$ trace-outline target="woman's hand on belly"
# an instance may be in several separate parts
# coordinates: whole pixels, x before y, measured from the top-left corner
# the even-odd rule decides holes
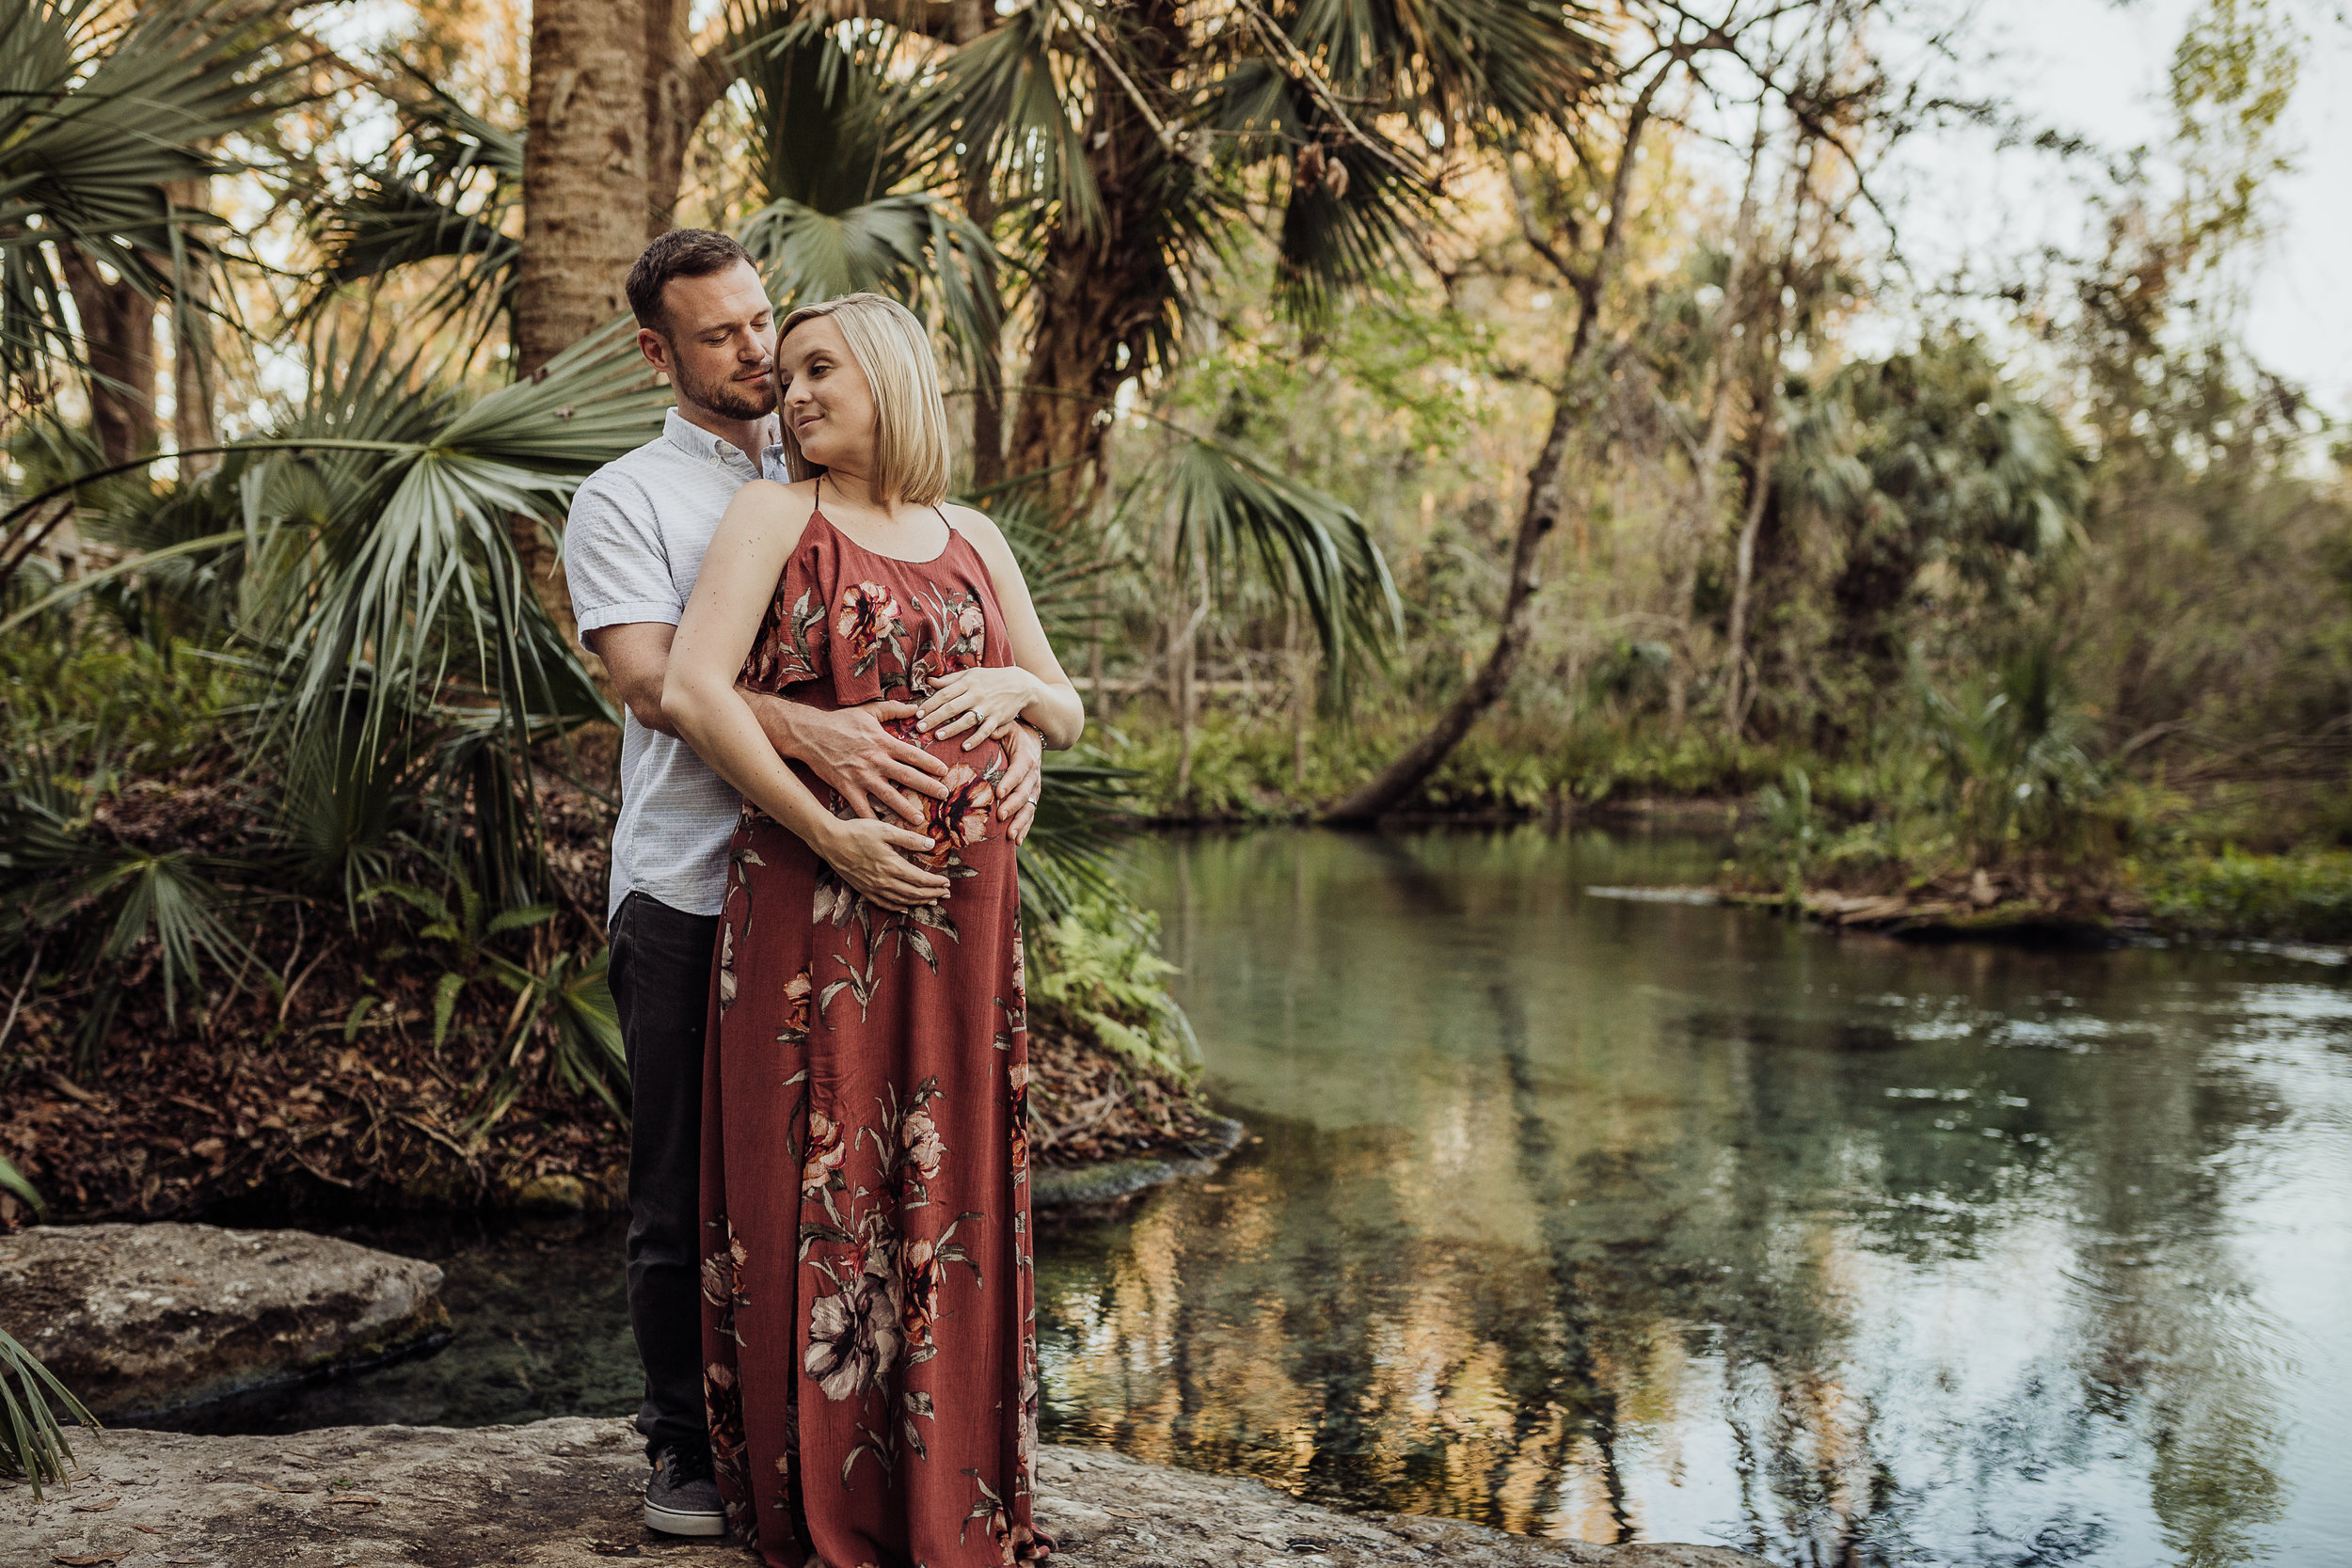
[[[963,749],[971,749],[1019,716],[1043,694],[1043,682],[1021,666],[972,667],[946,675],[922,702],[917,729],[936,740],[971,731]]]
[[[812,847],[846,881],[872,901],[898,911],[937,902],[946,897],[951,886],[948,879],[914,863],[907,856],[932,848],[932,838],[875,817],[836,820],[822,843]]]

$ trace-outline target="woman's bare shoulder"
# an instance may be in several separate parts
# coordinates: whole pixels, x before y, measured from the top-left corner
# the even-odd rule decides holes
[[[999,526],[986,514],[975,508],[959,503],[943,503],[942,513],[950,527],[966,535],[977,545],[992,549],[1009,549]]]
[[[765,544],[780,544],[788,550],[797,545],[816,512],[817,485],[813,480],[786,483],[762,478],[750,481],[739,490],[729,503],[728,515],[762,539]]]

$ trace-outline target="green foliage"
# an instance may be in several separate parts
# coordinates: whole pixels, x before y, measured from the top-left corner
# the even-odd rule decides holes
[[[281,111],[292,65],[278,55],[279,12],[224,0],[170,0],[127,8],[94,0],[0,0],[0,395],[29,402],[51,389],[58,365],[82,361],[82,341],[65,309],[67,291],[55,246],[63,243],[128,282],[148,300],[188,298],[184,281],[210,261],[206,233],[224,227],[219,217],[173,206],[165,188],[235,167],[219,150],[221,142]]]
[[[84,1059],[93,1061],[127,988],[153,974],[170,1018],[183,998],[201,999],[207,972],[239,985],[250,955],[229,920],[251,896],[252,862],[204,844],[203,835],[145,832],[140,818],[183,816],[169,771],[220,744],[215,705],[228,685],[205,660],[135,644],[77,658],[20,645],[0,652],[8,690],[0,698],[0,951],[31,955],[32,973],[74,977],[92,988],[79,1031]],[[162,772],[134,803],[120,798],[135,774]],[[195,809],[198,820],[222,813],[207,801]]]
[[[739,225],[739,236],[767,274],[771,294],[784,309],[860,291],[883,292],[920,309],[935,304],[953,341],[968,353],[993,351],[1001,317],[996,280],[1000,259],[988,235],[936,189],[951,178],[911,128],[913,88],[894,74],[895,40],[881,29],[866,30],[846,48],[830,12],[769,2],[739,16],[735,49],[751,94],[761,145],[755,179],[763,204]]]
[[[1922,705],[1924,736],[1940,762],[1946,811],[1964,849],[1979,863],[1997,861],[2018,848],[2083,848],[2094,824],[2092,812],[2107,790],[2108,777],[2090,755],[2095,731],[2064,689],[2061,660],[2047,640],[2019,645],[2004,654],[1992,673],[1973,677],[1958,697],[1948,697],[1922,676],[1915,676]]]
[[[0,1330],[0,1413],[5,1415],[5,1425],[0,1425],[0,1475],[19,1476],[29,1481],[36,1503],[40,1499],[42,1481],[62,1480],[68,1473],[73,1456],[53,1405],[62,1407],[68,1420],[94,1428],[98,1423],[60,1381],[5,1330]],[[47,1210],[38,1192],[6,1158],[0,1156],[0,1189],[20,1198],[38,1214]]]
[[[2263,856],[2225,847],[2217,854],[2168,857],[2136,863],[2153,919],[2160,927],[2195,934],[2242,936],[2318,942],[2352,942],[2352,851],[2322,850]]]
[[[417,936],[442,944],[453,961],[435,986],[433,1043],[437,1051],[444,1044],[462,994],[479,979],[503,986],[515,995],[502,1030],[476,1082],[487,1094],[482,1127],[494,1123],[519,1095],[526,1082],[527,1054],[535,1042],[545,1049],[548,1073],[566,1090],[596,1093],[617,1115],[625,1117],[620,1097],[628,1088],[627,1064],[615,1005],[607,981],[607,952],[586,959],[536,940],[524,961],[510,957],[491,945],[503,936],[546,927],[557,911],[546,903],[492,911],[461,872],[452,878],[455,908],[439,893],[413,883],[389,884],[370,891],[366,898],[385,895],[400,900],[424,918]],[[346,1037],[357,1029],[368,1002],[362,998],[346,1026]]]
[[[1805,769],[1793,764],[1786,769],[1780,784],[1768,785],[1757,794],[1758,824],[1742,837],[1742,847],[1762,863],[1779,871],[1785,887],[1792,893],[1800,889],[1827,835],[1815,804],[1811,778]]]
[[[23,1202],[37,1214],[46,1212],[46,1205],[38,1191],[11,1162],[0,1156],[0,1191],[11,1195]]]
[[[1038,931],[1037,964],[1027,990],[1033,1023],[1088,1033],[1147,1069],[1186,1080],[1199,1071],[1200,1050],[1187,1021],[1168,991],[1165,980],[1177,970],[1158,952],[1156,918],[1120,897],[1092,895],[1077,899],[1065,913]]]
[[[5,1415],[5,1425],[0,1425],[0,1475],[19,1476],[29,1481],[36,1503],[41,1498],[41,1482],[62,1481],[71,1471],[73,1454],[52,1403],[62,1408],[67,1420],[94,1429],[100,1424],[72,1393],[30,1352],[5,1330],[0,1330],[0,1415]]]

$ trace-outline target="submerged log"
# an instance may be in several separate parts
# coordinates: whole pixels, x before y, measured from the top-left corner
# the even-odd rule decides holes
[[[272,1568],[291,1560],[587,1568],[618,1558],[657,1557],[677,1563],[742,1564],[742,1548],[722,1541],[690,1542],[651,1534],[642,1525],[643,1460],[639,1436],[625,1418],[558,1418],[523,1426],[462,1430],[396,1427],[338,1428],[281,1436],[199,1436],[132,1431],[75,1434],[79,1477],[35,1504],[20,1490],[0,1513],[0,1562],[113,1562],[128,1568],[195,1560],[218,1568]],[[1198,1474],[1096,1450],[1047,1446],[1040,1451],[1038,1518],[1058,1537],[1055,1563],[1210,1568],[1280,1560],[1353,1568],[1440,1562],[1452,1568],[1763,1568],[1761,1560],[1724,1547],[1657,1544],[1604,1545],[1538,1540],[1450,1520],[1397,1514],[1350,1515],[1292,1499],[1252,1480]]]

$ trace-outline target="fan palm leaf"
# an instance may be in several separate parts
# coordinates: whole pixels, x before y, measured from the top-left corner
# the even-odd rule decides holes
[[[859,291],[882,292],[916,306],[936,305],[950,340],[968,352],[995,343],[1000,313],[995,279],[999,258],[988,236],[944,197],[923,186],[945,178],[941,164],[924,154],[906,89],[891,76],[891,52],[867,34],[846,49],[826,17],[787,12],[754,14],[751,32],[738,50],[763,137],[759,184],[766,203],[740,225],[739,236],[766,272],[771,294],[784,308]]]
[[[358,172],[349,190],[321,194],[310,205],[310,224],[323,250],[317,284],[299,315],[313,315],[342,286],[375,279],[418,263],[443,260],[453,264],[420,307],[430,314],[496,317],[510,310],[521,243],[507,232],[520,201],[524,137],[476,114],[428,81],[421,100],[403,107],[401,134],[379,159]]]
[[[1091,90],[1090,61],[1061,8],[1049,4],[1019,8],[976,40],[957,49],[926,82],[909,125],[914,134],[933,143],[962,143],[968,163],[993,171],[1010,205],[1052,209],[1063,228],[1099,235],[1106,216],[1082,131]]]
[[[580,476],[657,433],[669,399],[645,382],[628,322],[612,322],[532,376],[463,405],[452,395],[416,388],[421,369],[386,350],[371,350],[320,386],[285,437],[335,431],[344,448],[277,457],[252,489],[266,542],[256,634],[286,652],[291,700],[285,717],[299,730],[342,721],[347,701],[359,703],[371,745],[408,691],[461,698],[499,710],[523,743],[532,713],[612,718],[569,647],[541,611],[508,535],[509,517],[521,515],[553,530]]]
[[[99,1423],[87,1408],[30,1352],[5,1330],[0,1330],[0,1472],[25,1477],[37,1503],[41,1497],[41,1482],[65,1480],[72,1461],[72,1451],[51,1403],[63,1407],[68,1420],[95,1429]]]
[[[1175,550],[1182,560],[1196,546],[1203,552],[1213,583],[1228,581],[1254,563],[1257,577],[1278,590],[1295,590],[1312,623],[1336,678],[1343,679],[1351,664],[1377,655],[1402,628],[1402,603],[1385,560],[1359,515],[1337,499],[1282,475],[1263,460],[1221,442],[1186,433],[1152,474],[1152,483],[1167,499],[1176,531]]]
[[[236,166],[215,144],[279,112],[291,66],[269,46],[280,33],[276,12],[230,0],[178,0],[126,8],[98,0],[0,0],[0,375],[8,387],[39,373],[43,358],[78,359],[76,338],[68,325],[53,246],[71,245],[155,298],[163,294],[192,258],[190,230],[219,220],[172,205],[165,187],[230,170]]]

